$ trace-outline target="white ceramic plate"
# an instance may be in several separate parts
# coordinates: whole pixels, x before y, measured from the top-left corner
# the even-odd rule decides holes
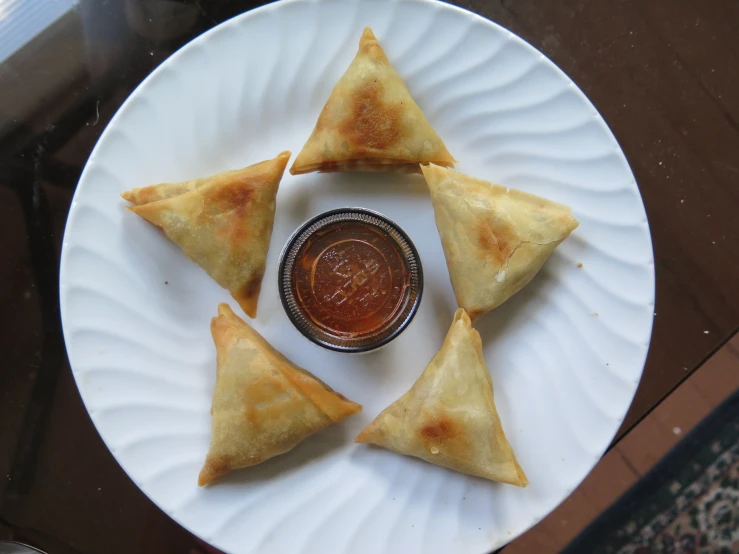
[[[535,524],[571,493],[599,459],[620,425],[638,385],[650,339],[654,293],[653,260],[648,226],[637,186],[616,140],[582,92],[544,56],[507,30],[461,9],[423,0],[388,1],[298,0],[269,5],[228,21],[196,39],[166,61],[130,96],[101,137],[80,180],[67,224],[61,265],[61,306],[68,353],[83,400],[101,436],[127,473],[154,502],[189,530],[229,553],[443,553],[482,554],[506,543]],[[283,178],[258,317],[252,324],[280,351],[365,407],[362,413],[311,438],[290,453],[234,474],[211,487],[199,490],[195,481],[208,447],[215,354],[208,327],[218,303],[233,300],[161,234],[125,209],[119,192],[155,182],[184,180],[254,163],[288,149],[299,152],[334,84],[352,60],[364,25],[370,25],[411,92],[459,162],[458,170],[571,205],[581,224],[528,287],[478,323],[503,425],[531,485],[524,490],[463,475],[413,459],[352,442],[353,437],[385,407],[410,387],[442,342],[456,307],[425,183],[420,176],[317,174]],[[350,205],[374,209],[399,223],[417,245],[425,271],[425,294],[413,325],[385,349],[361,356],[332,353],[311,343],[290,325],[277,294],[277,260],[286,239],[303,221],[325,210]]]

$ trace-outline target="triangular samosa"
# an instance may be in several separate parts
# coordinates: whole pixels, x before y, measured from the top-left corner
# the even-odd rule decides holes
[[[289,451],[309,436],[360,411],[362,407],[337,393],[311,374],[292,363],[276,350],[259,334],[241,319],[225,304],[220,304],[217,317],[212,319],[211,330],[217,353],[216,381],[212,406],[212,433],[209,451],[197,482],[202,486],[235,469],[252,466]]]
[[[466,310],[473,321],[482,314],[500,305],[530,282],[554,250],[578,225],[569,207],[523,192],[477,179],[446,168],[431,164],[421,167],[430,190],[438,230],[458,305]]]
[[[300,174],[317,171],[325,172],[342,171],[372,171],[419,172],[419,163],[431,162],[446,166],[453,166],[455,161],[410,94],[403,80],[393,68],[370,28],[366,28],[361,38],[358,52],[348,69],[335,86],[318,119],[315,129],[290,169],[291,174]]]
[[[472,328],[468,314],[461,308],[456,312],[450,329],[440,350],[432,359],[421,376],[407,393],[387,408],[356,438],[356,442],[375,444],[401,454],[413,456],[456,471],[522,487],[527,485],[528,481],[505,436],[494,402],[492,380],[483,358],[480,334]]]
[[[221,286],[229,291],[247,315],[256,317],[258,302],[274,220],[276,193],[291,152],[283,152],[275,158],[239,170],[222,172],[211,177],[178,183],[156,185],[124,192],[121,197],[137,205],[129,209],[161,229],[188,257],[199,265]]]

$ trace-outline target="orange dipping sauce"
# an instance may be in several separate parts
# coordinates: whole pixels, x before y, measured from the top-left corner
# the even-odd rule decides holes
[[[396,241],[381,229],[358,222],[340,222],[317,232],[307,240],[298,254],[294,268],[294,280],[298,301],[313,322],[331,334],[347,337],[369,334],[381,328],[395,317],[402,307],[406,288],[410,285],[410,274],[403,255]]]
[[[305,337],[317,344],[335,351],[351,353],[367,352],[380,347],[395,339],[411,322],[419,307],[423,289],[423,272],[418,254],[409,237],[393,222],[381,214],[362,208],[341,208],[318,215],[299,228],[287,242],[280,259],[278,279],[280,298],[288,318]]]

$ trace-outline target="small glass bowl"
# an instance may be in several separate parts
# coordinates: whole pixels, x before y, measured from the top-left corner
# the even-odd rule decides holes
[[[351,353],[364,353],[378,348],[390,342],[406,329],[417,312],[423,292],[423,273],[419,255],[411,240],[399,226],[380,213],[361,208],[340,208],[323,213],[308,221],[295,231],[286,244],[280,257],[278,277],[278,289],[283,307],[290,320],[303,335],[313,342],[330,350]],[[361,231],[365,228],[382,236],[383,248],[392,248],[400,261],[404,283],[403,290],[394,294],[399,296],[391,314],[376,327],[368,330],[348,333],[333,329],[314,317],[298,290],[298,282],[301,262],[313,242],[346,225]],[[310,270],[313,276],[325,253],[343,242],[338,240],[324,249],[312,263]],[[327,296],[321,301],[311,279],[310,290],[313,294],[310,302],[317,306],[331,301]]]

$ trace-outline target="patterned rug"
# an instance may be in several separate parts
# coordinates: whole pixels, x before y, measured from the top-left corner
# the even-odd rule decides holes
[[[646,475],[592,523],[564,550],[562,554],[739,554],[739,389],[718,407],[679,443]]]

